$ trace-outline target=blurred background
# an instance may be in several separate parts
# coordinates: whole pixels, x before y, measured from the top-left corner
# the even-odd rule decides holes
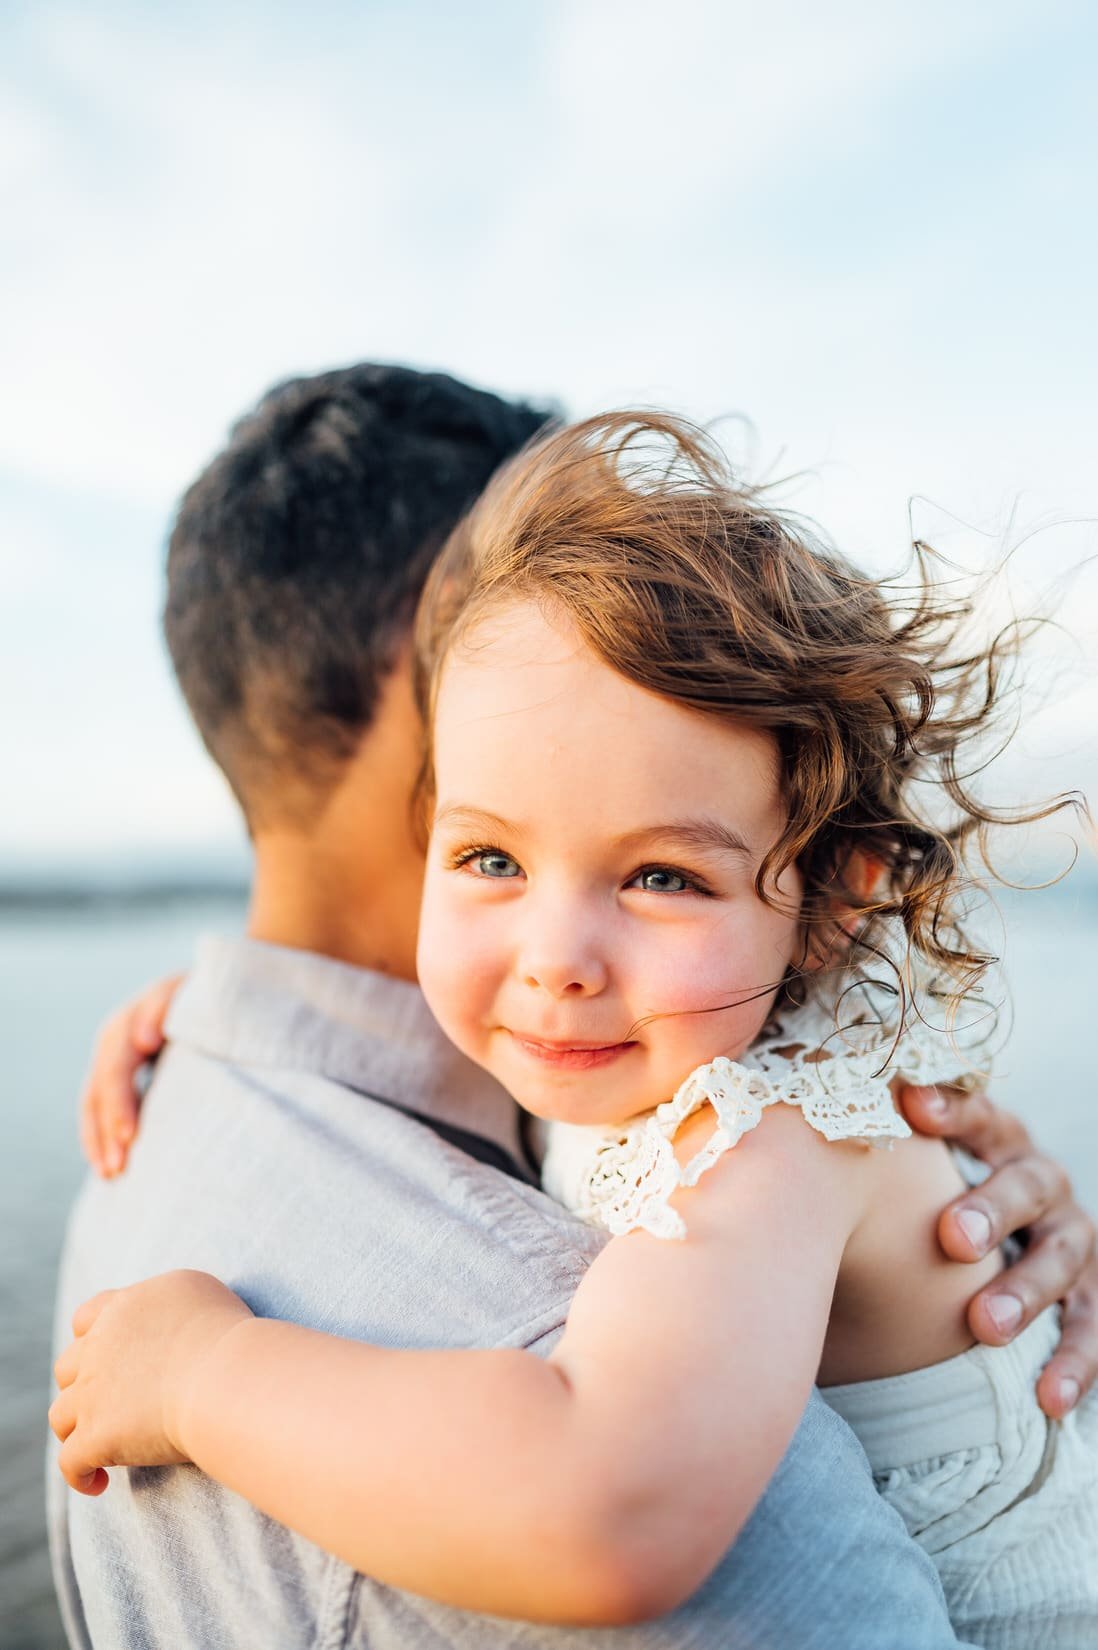
[[[275,380],[369,358],[444,369],[504,392],[558,399],[576,415],[633,402],[670,405],[701,420],[738,413],[728,438],[756,474],[796,474],[785,495],[871,570],[902,567],[913,530],[971,569],[1014,551],[1001,609],[1054,600],[1061,623],[1029,655],[1024,725],[991,784],[1012,800],[1098,779],[1098,474],[1093,463],[1098,242],[1094,8],[1049,0],[980,4],[706,0],[564,0],[275,4],[9,4],[0,7],[0,181],[2,257],[0,444],[0,1021],[4,1059],[0,1372],[0,1643],[8,1650],[59,1650],[43,1540],[41,1481],[52,1283],[66,1209],[81,1175],[73,1113],[93,1031],[105,1012],[148,979],[185,963],[198,930],[240,925],[248,855],[229,795],[202,753],[175,692],[157,627],[165,536],[175,500],[239,415]],[[994,1088],[1070,1166],[1092,1206],[1098,1206],[1098,1126],[1084,1028],[1093,1012],[1098,884],[1093,848],[1077,830],[1079,864],[1048,891],[1002,895],[992,928],[1013,986],[1015,1029]],[[1038,882],[1065,868],[1076,849],[1059,824],[1010,851],[1012,876]]]

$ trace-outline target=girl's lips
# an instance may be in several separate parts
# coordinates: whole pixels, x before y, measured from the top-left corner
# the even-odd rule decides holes
[[[512,1040],[519,1050],[542,1064],[568,1070],[587,1070],[608,1064],[622,1056],[637,1045],[632,1041],[605,1045],[550,1043],[526,1037],[511,1031]]]

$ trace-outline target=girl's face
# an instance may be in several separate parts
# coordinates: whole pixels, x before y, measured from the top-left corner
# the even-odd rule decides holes
[[[458,1047],[493,1074],[526,1109],[540,1116],[575,1122],[620,1122],[667,1099],[693,1068],[721,1054],[740,1055],[760,1031],[797,944],[801,885],[792,869],[774,891],[779,911],[758,899],[753,886],[757,865],[784,825],[778,749],[770,734],[695,713],[627,681],[588,650],[565,620],[554,622],[534,603],[520,603],[487,617],[443,667],[434,733],[437,800],[428,858],[418,960],[420,982],[436,1017]]]

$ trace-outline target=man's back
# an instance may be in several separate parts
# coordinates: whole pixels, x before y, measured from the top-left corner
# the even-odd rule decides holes
[[[172,1042],[151,1091],[131,1169],[119,1183],[89,1183],[75,1209],[67,1243],[58,1312],[60,1340],[75,1304],[92,1292],[178,1265],[209,1269],[239,1291],[255,1310],[334,1333],[399,1346],[512,1345],[547,1351],[560,1332],[572,1294],[600,1241],[532,1188],[470,1156],[392,1102],[516,1149],[513,1114],[506,1100],[445,1044],[413,987],[315,957],[243,941],[207,946],[172,1015]],[[190,1468],[113,1473],[111,1487],[99,1502],[71,1495],[53,1473],[51,1520],[56,1575],[74,1645],[137,1647],[530,1645],[601,1643],[609,1634],[529,1627],[450,1611],[364,1579]],[[936,1646],[954,1644],[931,1567],[877,1500],[853,1438],[814,1402],[773,1485],[734,1551],[705,1588],[672,1618],[612,1635],[620,1645]]]

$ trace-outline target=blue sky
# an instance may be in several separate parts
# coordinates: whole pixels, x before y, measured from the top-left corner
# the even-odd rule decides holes
[[[1004,530],[1027,541],[1014,562],[1022,600],[1098,549],[1095,417],[1098,138],[1092,92],[1098,31],[1086,4],[905,5],[609,0],[343,5],[57,5],[41,1],[0,11],[0,215],[5,293],[0,312],[0,692],[5,770],[0,866],[207,852],[240,841],[234,812],[177,704],[156,628],[164,542],[174,500],[238,415],[275,379],[368,356],[446,368],[501,389],[560,397],[576,413],[634,401],[669,403],[699,417],[748,414],[760,467],[809,471],[794,496],[870,566],[896,565],[903,557],[912,495],[917,528],[969,562],[992,556]],[[1079,780],[1098,791],[1097,682],[1079,661],[1098,652],[1098,575],[1085,568],[1065,603],[1064,674],[1010,769],[1032,789]]]

